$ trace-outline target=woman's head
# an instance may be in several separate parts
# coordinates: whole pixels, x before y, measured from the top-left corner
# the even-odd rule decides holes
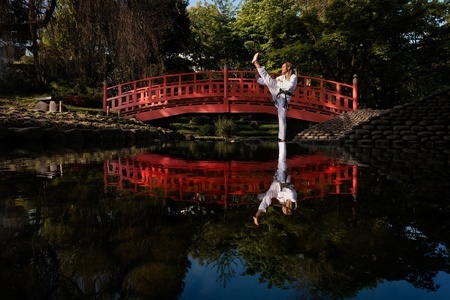
[[[289,78],[294,72],[294,68],[291,62],[285,62],[282,66],[282,75],[285,75],[286,78]]]

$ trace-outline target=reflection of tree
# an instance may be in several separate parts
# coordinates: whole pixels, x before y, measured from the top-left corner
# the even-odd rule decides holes
[[[224,251],[217,261],[213,262],[212,267],[217,269],[218,276],[217,281],[223,282],[223,287],[226,288],[227,281],[230,281],[234,277],[236,273],[232,266],[238,267],[238,261],[242,262],[241,261],[236,250],[232,249],[228,249],[228,251]]]
[[[103,188],[103,170],[89,171],[77,165],[78,171],[73,174],[68,172],[56,181],[49,181],[45,191],[39,195],[38,220],[31,226],[0,228],[1,263],[0,288],[6,298],[33,298],[29,296],[58,296],[62,298],[135,298],[176,299],[183,289],[183,279],[189,265],[187,252],[200,261],[217,269],[220,281],[226,285],[235,274],[235,267],[240,258],[244,263],[244,275],[255,275],[270,287],[295,288],[304,299],[319,299],[351,297],[363,288],[372,287],[385,280],[406,280],[418,288],[431,292],[439,288],[434,282],[435,275],[441,271],[449,272],[449,254],[438,246],[449,244],[450,216],[447,199],[428,189],[424,192],[418,185],[393,183],[372,172],[361,171],[358,199],[362,203],[354,203],[352,197],[337,196],[301,201],[297,213],[287,218],[276,208],[270,208],[260,226],[255,228],[251,220],[255,207],[230,208],[224,211],[215,210],[215,214],[166,217],[162,198]],[[36,192],[42,185],[22,180],[20,188],[24,197],[36,197]],[[17,207],[13,210],[1,208],[8,220],[27,218],[26,210]],[[4,183],[4,187],[16,186]]]
[[[0,290],[7,299],[57,298],[71,299],[78,298],[130,298],[177,299],[183,288],[183,278],[188,267],[187,251],[191,238],[191,226],[186,226],[188,219],[175,216],[167,217],[163,209],[163,199],[144,195],[135,195],[128,193],[117,193],[111,189],[105,189],[102,180],[102,168],[94,168],[99,174],[80,167],[77,173],[68,172],[57,181],[50,181],[42,198],[42,219],[38,219],[34,225],[18,228],[8,233],[0,227],[0,247],[9,251],[2,251],[0,258],[1,271]],[[36,192],[36,187],[30,184],[32,189],[23,188],[24,197]],[[25,212],[21,212],[20,219],[27,216]]]
[[[411,227],[411,220],[419,216],[419,222],[412,226],[421,232],[429,226],[448,223],[448,213],[440,215],[439,221],[422,218],[419,214],[410,214],[411,207],[403,202],[390,202],[388,210],[385,202],[381,207],[378,198],[364,203],[364,209],[351,198],[330,196],[301,203],[297,214],[286,218],[276,209],[270,209],[258,229],[250,225],[242,227],[242,220],[252,223],[247,219],[253,212],[244,217],[240,212],[229,211],[224,218],[203,226],[190,250],[203,260],[211,262],[221,259],[220,253],[225,253],[231,248],[237,250],[245,263],[244,275],[259,275],[260,281],[267,283],[268,287],[295,288],[304,299],[331,299],[355,296],[357,292],[364,288],[370,288],[385,280],[391,281],[404,280],[421,289],[432,292],[440,287],[433,282],[438,271],[448,271],[450,264],[448,255],[443,251],[437,251],[440,242],[444,244],[446,237],[434,237],[432,233],[425,235],[408,233],[405,228]],[[397,189],[402,187],[390,187],[388,182],[385,190]],[[433,209],[428,208],[428,216]]]

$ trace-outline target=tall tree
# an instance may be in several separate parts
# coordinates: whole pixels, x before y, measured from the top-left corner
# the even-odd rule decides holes
[[[40,39],[39,34],[42,29],[48,24],[54,12],[56,5],[56,0],[30,0],[26,1],[12,0],[4,0],[0,2],[0,13],[2,17],[0,20],[0,48],[4,48],[4,53],[12,55],[16,52],[17,44],[25,45],[29,46],[33,55],[36,69],[36,73],[39,79],[42,79],[41,66],[39,59],[39,43]]]
[[[362,105],[386,108],[421,96],[449,85],[443,79],[449,77],[449,59],[448,50],[450,37],[448,20],[450,7],[448,1],[426,0],[401,0],[397,1],[381,0],[325,0],[321,1],[287,0],[248,0],[243,6],[236,22],[236,32],[244,39],[246,48],[263,51],[266,67],[275,70],[282,60],[289,59],[298,67],[299,72],[322,77],[351,83],[354,74],[358,75],[360,86]]]
[[[240,12],[236,20],[236,32],[244,41],[244,45],[247,50],[253,53],[258,51],[263,53],[263,61],[266,67],[272,70],[279,69],[284,61],[289,60],[295,65],[299,62],[299,57],[297,53],[289,53],[288,47],[296,41],[301,33],[302,26],[298,21],[298,17],[299,7],[295,0],[249,0],[244,3]]]
[[[199,3],[194,7],[190,8],[189,13],[192,37],[190,47],[186,54],[191,58],[194,63],[196,68],[202,70],[209,70],[220,69],[226,64],[231,68],[237,68],[241,65],[242,57],[242,51],[245,51],[239,39],[234,33],[234,23],[239,5],[235,7],[232,0],[215,0],[213,4],[203,3]]]
[[[118,82],[130,80],[161,74],[165,71],[166,61],[184,50],[188,41],[189,31],[186,9],[187,2],[183,0],[158,1],[154,0],[133,1],[95,0],[90,1],[60,0],[57,11],[55,21],[46,33],[46,60],[49,65],[53,65],[52,70],[66,69],[66,74],[71,78],[78,78],[81,86],[95,85],[106,79],[111,82]],[[55,65],[54,57],[57,57],[59,63]]]

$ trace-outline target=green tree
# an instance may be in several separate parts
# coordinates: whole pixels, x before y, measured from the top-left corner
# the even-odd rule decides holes
[[[354,74],[358,75],[360,90],[360,103],[364,106],[388,108],[400,103],[407,102],[449,85],[444,79],[449,77],[449,6],[449,2],[418,0],[411,1],[345,0],[303,1],[287,0],[281,1],[269,0],[248,0],[242,7],[236,21],[236,32],[244,41],[247,50],[263,52],[263,64],[272,71],[277,70],[283,61],[288,60],[296,65],[300,73],[351,83]]]
[[[234,22],[236,17],[238,6],[233,6],[232,0],[215,0],[214,4],[202,3],[197,3],[197,5],[189,10],[189,16],[191,27],[192,38],[190,47],[186,54],[191,58],[196,69],[203,70],[213,70],[220,69],[226,64],[231,68],[237,69],[241,65],[244,59],[242,53],[244,49],[239,39],[234,33]]]
[[[40,33],[48,24],[54,12],[56,5],[56,0],[47,1],[41,0],[30,0],[26,1],[8,0],[4,0],[0,2],[0,14],[2,17],[0,20],[0,52],[9,60],[18,60],[17,53],[24,54],[24,45],[28,45],[33,55],[36,73],[38,80],[43,80],[42,73],[41,63],[39,59],[39,49]]]
[[[249,0],[244,3],[235,23],[236,34],[243,40],[245,48],[252,53],[261,52],[264,65],[271,70],[280,69],[283,62],[288,60],[297,65],[300,59],[298,52],[292,50],[290,45],[300,38],[301,30],[302,26],[299,22],[298,15],[299,7],[294,0]]]
[[[444,34],[442,26],[448,5],[434,1],[370,1],[364,0],[346,1],[336,0],[326,8],[322,19],[317,18],[320,22],[317,42],[313,43],[309,56],[316,64],[320,65],[321,73],[326,77],[349,82],[353,74],[358,74],[362,95],[363,104],[380,108],[388,108],[405,101],[422,95],[437,89],[438,85],[423,85],[422,81],[428,76],[436,78],[443,75],[431,64],[425,62],[430,59],[420,54],[429,51],[435,51],[447,43],[443,38],[442,34],[448,38],[448,31]],[[437,32],[441,33],[440,42],[432,44],[425,41],[435,38]],[[428,74],[424,76],[416,71],[427,69]]]
[[[60,78],[61,71],[72,81],[78,81],[80,87],[97,85],[105,79],[113,83],[137,79],[144,77],[159,75],[166,71],[166,62],[172,66],[171,62],[187,46],[189,26],[186,11],[187,2],[183,0],[157,1],[153,0],[139,1],[125,1],[97,0],[81,2],[73,0],[60,0],[55,19],[50,30],[46,30],[46,62],[54,72],[52,78]]]

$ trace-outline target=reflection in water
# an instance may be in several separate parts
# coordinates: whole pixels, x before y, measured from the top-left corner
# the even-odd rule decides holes
[[[232,206],[254,204],[259,194],[266,192],[272,185],[274,176],[273,171],[278,161],[201,161],[180,159],[150,152],[147,152],[131,157],[108,161],[105,167],[105,185],[116,187],[121,190],[129,190],[135,192],[145,192],[149,195],[168,198],[176,202],[210,204],[219,204],[225,207]],[[352,195],[356,198],[357,185],[356,166],[338,163],[338,161],[320,153],[283,158],[286,154],[285,144],[280,150],[281,159],[278,164],[278,170],[275,176],[277,181],[286,183],[286,179],[295,183],[299,200],[323,198],[327,194]],[[287,165],[292,166],[289,176],[287,176]]]
[[[268,191],[257,196],[260,201],[257,212],[253,218],[254,224],[258,226],[260,221],[259,219],[262,213],[266,213],[269,206],[273,204],[281,204],[281,209],[284,215],[292,215],[293,210],[297,208],[297,193],[291,180],[291,177],[288,173],[288,169],[286,161],[286,143],[280,141],[278,144],[279,149],[278,166],[277,171],[275,172],[273,180]]]
[[[215,143],[188,143],[172,147],[141,150],[93,153],[72,153],[28,159],[21,157],[4,157],[0,163],[0,238],[1,254],[0,291],[7,299],[30,298],[63,299],[86,298],[125,299],[212,299],[225,295],[236,298],[268,299],[267,287],[271,288],[270,298],[280,298],[288,294],[300,299],[347,299],[382,289],[382,282],[400,283],[405,294],[428,295],[429,299],[448,296],[448,291],[437,278],[449,279],[448,235],[450,215],[447,195],[429,188],[430,181],[396,181],[384,176],[389,167],[373,168],[368,158],[364,159],[365,166],[346,156],[287,144],[287,151],[274,143],[255,145],[234,144],[226,151]],[[266,194],[276,178],[276,182],[293,186],[297,194],[297,208],[287,219],[279,209],[268,208],[258,227],[254,226],[251,217],[260,203],[258,194]],[[195,273],[201,266],[213,271],[204,278]],[[446,177],[435,182],[449,182]],[[229,290],[238,286],[234,294]],[[210,146],[214,151],[203,151]]]

